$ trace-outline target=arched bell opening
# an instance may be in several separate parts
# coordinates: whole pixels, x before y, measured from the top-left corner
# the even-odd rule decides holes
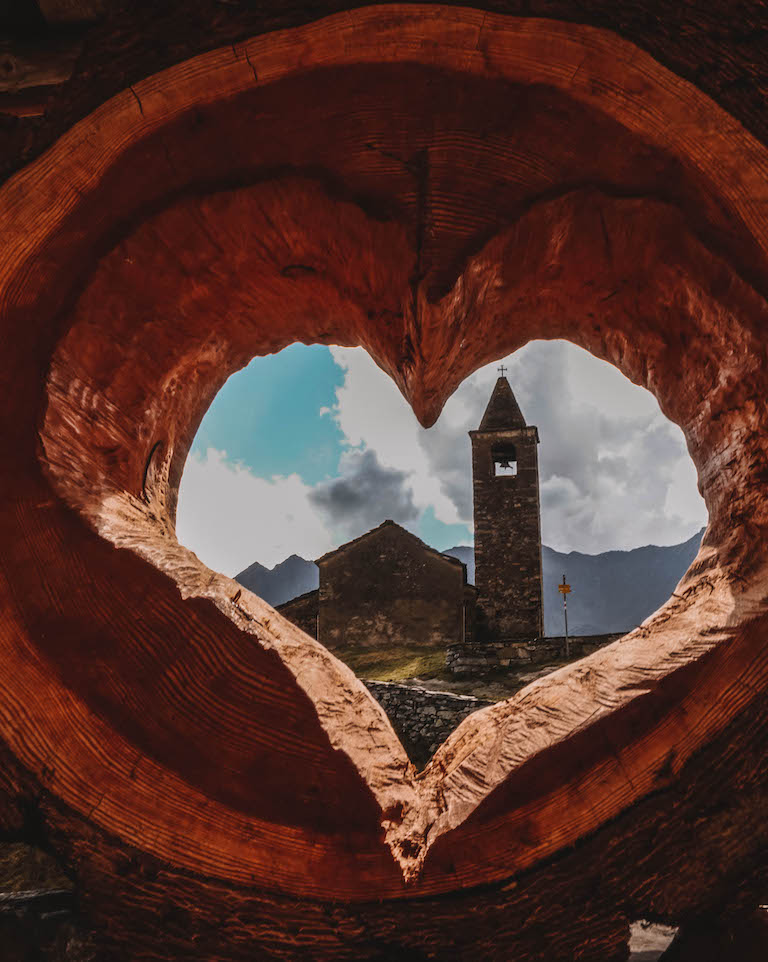
[[[508,443],[494,446],[491,453],[492,474],[494,478],[503,477],[516,477],[518,472],[518,462],[517,449],[514,444]]]

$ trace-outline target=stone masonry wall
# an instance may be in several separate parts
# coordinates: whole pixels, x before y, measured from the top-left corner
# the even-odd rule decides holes
[[[381,526],[346,546],[317,560],[320,571],[318,640],[331,650],[350,645],[374,648],[418,644],[444,648],[462,640],[466,574],[462,564],[431,549],[397,524],[385,522]]]
[[[276,610],[313,638],[317,638],[317,628],[319,591],[315,589],[290,600],[276,607]]]
[[[366,686],[384,709],[409,756],[416,766],[420,768],[426,764],[439,746],[467,715],[493,703],[479,698],[432,691],[419,687],[414,687],[387,682],[365,681]]]
[[[471,432],[473,473],[475,548],[475,584],[477,588],[477,624],[478,640],[535,640],[543,634],[540,515],[536,428],[527,427],[511,431]],[[517,476],[494,477],[492,451],[494,446],[506,442],[514,445],[517,452]]]
[[[475,644],[450,646],[446,653],[446,666],[452,675],[477,676],[526,664],[538,664],[564,658],[566,654],[565,637],[544,637],[535,643],[519,642],[488,642]],[[575,661],[622,637],[624,632],[595,635],[569,637],[570,661]]]

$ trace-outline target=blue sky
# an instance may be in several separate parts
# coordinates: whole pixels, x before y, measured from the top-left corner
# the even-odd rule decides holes
[[[343,384],[344,372],[334,361],[329,349],[323,346],[295,344],[274,355],[254,358],[246,368],[232,375],[214,400],[198,430],[191,453],[199,458],[209,448],[225,450],[230,460],[245,463],[258,476],[266,478],[296,472],[309,485],[337,475],[342,448],[343,434],[334,419],[319,414],[322,409],[330,409],[335,402],[335,390]]]
[[[257,358],[227,381],[200,425],[181,483],[177,527],[180,540],[210,566],[232,576],[255,560],[271,567],[293,553],[312,559],[391,517],[439,549],[472,542],[471,466],[468,430],[477,427],[498,374],[498,361],[469,377],[452,396],[436,426],[424,431],[393,383],[362,349],[294,345],[275,355]],[[539,425],[543,541],[559,550],[601,551],[650,543],[673,544],[689,538],[707,519],[681,431],[662,416],[652,395],[625,379],[616,369],[568,343],[538,341],[502,360],[528,423]]]

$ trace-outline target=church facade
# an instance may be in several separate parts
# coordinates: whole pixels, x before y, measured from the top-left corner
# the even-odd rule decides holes
[[[320,588],[281,605],[277,610],[330,649],[418,644],[445,648],[476,643],[533,643],[543,636],[541,540],[537,427],[527,425],[507,379],[503,376],[498,379],[478,429],[471,432],[475,543],[475,586],[468,584],[466,566],[459,560],[432,548],[391,520],[317,559]]]

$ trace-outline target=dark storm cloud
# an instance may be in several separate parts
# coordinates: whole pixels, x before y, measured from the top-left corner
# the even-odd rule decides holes
[[[381,466],[374,450],[350,450],[342,456],[341,478],[319,484],[309,494],[309,501],[323,513],[330,524],[346,536],[355,537],[389,518],[403,525],[415,521],[419,516],[419,510],[414,503],[412,491],[408,483],[409,473]]]

